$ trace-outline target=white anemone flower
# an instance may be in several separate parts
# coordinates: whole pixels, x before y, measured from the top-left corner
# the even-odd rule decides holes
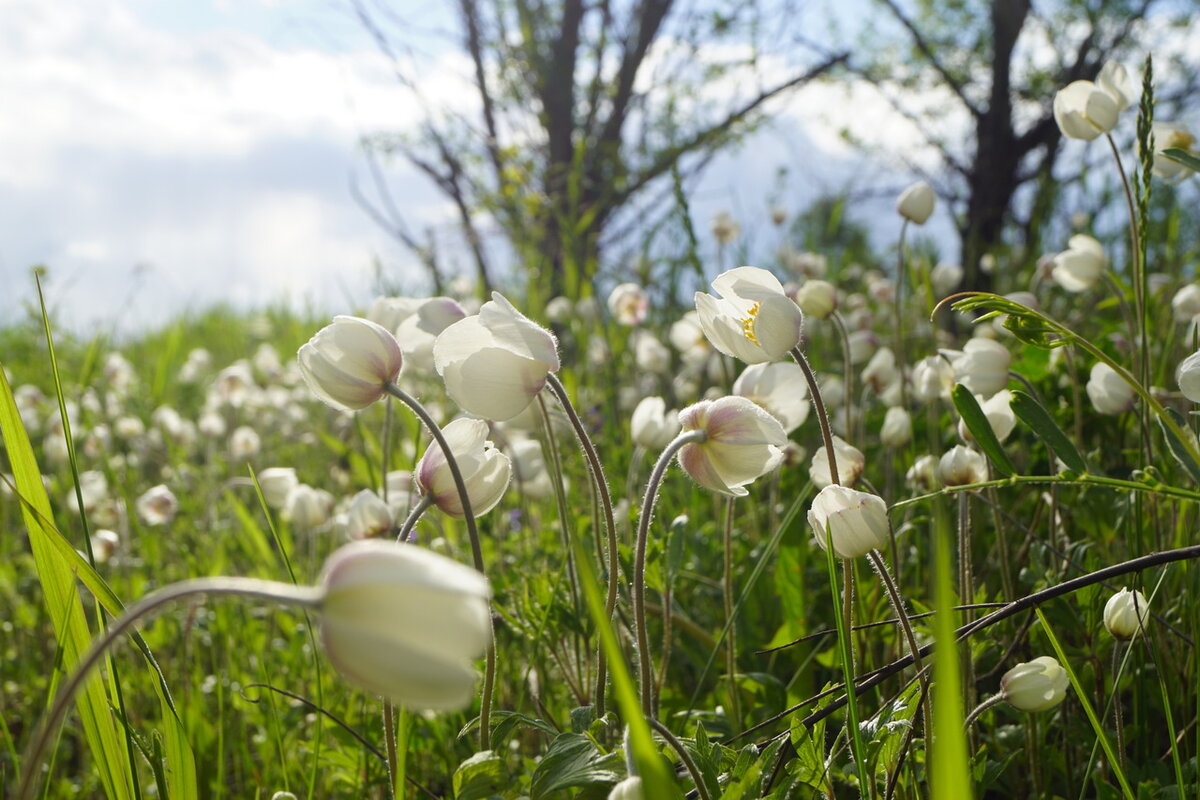
[[[786,295],[780,281],[767,270],[754,267],[740,267],[723,273],[711,282],[719,297],[697,291],[695,298],[699,321],[708,339],[717,350],[751,364],[777,360],[799,344],[804,315],[794,301]]]
[[[748,494],[744,486],[778,466],[783,458],[782,448],[787,442],[787,435],[776,418],[748,399],[736,396],[727,396],[712,400],[703,400],[682,410],[679,419],[683,431],[703,430],[707,436],[703,441],[686,444],[680,450],[678,456],[679,463],[692,479],[707,489],[729,496],[744,496]]]
[[[809,414],[808,387],[802,368],[791,362],[753,364],[747,367],[735,382],[733,388],[734,394],[748,398],[765,409],[780,422],[786,433],[790,433],[805,422]]]
[[[488,425],[483,420],[461,418],[452,421],[443,428],[443,434],[459,468],[471,505],[472,514],[477,517],[492,509],[499,501],[507,488],[512,472],[512,465],[508,456],[495,449],[487,439]],[[441,446],[434,440],[430,445],[416,467],[414,479],[422,494],[429,497],[444,513],[459,520],[465,517],[461,499]]]
[[[482,306],[478,315],[466,318],[447,327],[435,341],[433,351],[435,368],[445,381],[447,391],[457,404],[471,414],[499,421],[511,419],[524,411],[545,384],[549,373],[558,370],[560,365],[556,340],[552,333],[524,316],[501,294],[493,291],[492,300]]]

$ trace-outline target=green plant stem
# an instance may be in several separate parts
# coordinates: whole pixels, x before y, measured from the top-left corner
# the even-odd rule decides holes
[[[651,727],[656,732],[666,741],[677,754],[692,778],[698,797],[702,800],[713,800],[703,779],[703,774],[689,752],[667,726],[654,718],[649,718],[648,721]]]
[[[1027,476],[1018,475],[971,484],[953,487],[946,487],[941,490],[898,501],[890,506],[891,511],[897,510],[942,496],[948,496],[980,489],[1031,484],[1067,484],[1092,485],[1138,492],[1149,492],[1192,501],[1200,501],[1200,492],[1159,483],[1152,484],[1088,474],[1071,476],[1055,475]]]
[[[902,298],[903,288],[906,281],[906,235],[909,223],[907,217],[902,224],[899,239],[897,255],[896,280],[894,295],[895,356],[900,375],[901,397],[901,407],[907,410],[908,406],[907,381],[904,376],[906,358],[903,334],[903,311]]]
[[[1004,697],[1002,693],[997,693],[980,703],[966,718],[964,727],[969,729],[981,714],[988,709],[1004,701]]]
[[[615,611],[618,598],[619,576],[618,543],[611,494],[596,448],[573,405],[565,388],[557,376],[552,373],[547,377],[547,384],[558,399],[574,429],[579,444],[583,452],[604,518],[607,554],[605,607],[611,619]],[[597,644],[597,673],[595,699],[597,717],[604,716],[607,685],[607,666],[602,645]]]
[[[972,555],[972,528],[970,512],[970,493],[960,493],[957,498],[959,575],[959,596],[966,605],[974,602],[974,589]],[[963,708],[972,708],[975,704],[975,685],[976,681],[973,661],[969,647],[965,647],[962,654]],[[971,611],[965,611],[966,622],[970,622],[973,616]]]
[[[737,673],[736,652],[736,623],[734,617],[732,532],[734,513],[734,497],[729,497],[726,501],[726,510],[723,528],[723,559],[724,563],[722,589],[723,593],[724,613],[728,630],[726,641],[727,660],[726,665],[729,683],[731,732],[735,733],[740,729],[742,722],[740,695]]]
[[[840,314],[834,311],[831,317],[838,330],[842,348],[844,380],[844,410],[845,418],[844,429],[849,437],[854,428],[852,423],[853,405],[853,389],[854,374],[848,330]]]
[[[1112,655],[1113,699],[1114,722],[1116,737],[1116,750],[1119,763],[1122,770],[1127,769],[1125,757],[1125,741],[1123,711],[1119,685],[1121,673],[1120,668],[1120,642],[1114,644]]]
[[[921,711],[925,736],[930,738],[932,730],[929,704],[932,702],[927,674],[923,667],[920,650],[900,591],[880,551],[876,549],[871,551],[868,555],[887,590],[896,618],[907,642],[921,688],[922,698]]]
[[[832,484],[840,484],[836,455],[829,418],[815,374],[806,357],[799,347],[794,347],[790,352],[796,362],[803,370],[820,428],[829,463],[830,476]]]
[[[412,534],[416,524],[424,514],[433,504],[433,500],[431,495],[421,495],[410,511],[397,531],[396,541],[402,543],[407,542]]]
[[[835,615],[838,633],[839,651],[844,685],[851,686],[854,682],[855,669],[852,625],[853,621],[853,573],[851,561],[847,559],[842,560],[844,586],[839,600],[838,584],[832,539],[827,526],[825,551],[830,590],[834,607],[840,609]],[[866,747],[863,741],[856,695],[846,695],[847,720],[846,725],[848,740],[860,782],[860,797],[874,798],[874,785],[868,768]]]
[[[422,422],[441,449],[458,493],[470,542],[475,570],[486,575],[480,539],[467,488],[457,461],[440,428],[422,404],[394,383],[388,383],[384,390],[406,405]],[[480,725],[480,751],[489,749],[491,707],[496,675],[496,659],[494,629],[489,612],[489,637],[485,655],[484,683],[481,694]]]
[[[687,444],[703,442],[707,435],[703,430],[693,430],[682,433],[669,443],[657,460],[648,481],[638,519],[632,582],[632,592],[635,628],[638,651],[640,697],[643,712],[647,718],[653,717],[654,699],[654,686],[652,662],[646,620],[645,595],[645,565],[649,528],[657,493],[671,461],[679,450]]]
[[[193,579],[168,585],[146,595],[126,608],[120,616],[114,618],[104,634],[94,642],[88,652],[79,662],[74,671],[60,687],[53,704],[42,720],[31,740],[23,761],[20,783],[15,800],[30,800],[35,788],[35,779],[45,752],[78,691],[115,642],[141,620],[155,614],[164,607],[181,599],[199,595],[239,596],[298,605],[308,609],[318,609],[324,591],[318,587],[300,587],[280,582],[246,578],[215,577]]]
[[[386,699],[383,704],[383,714],[386,764],[389,778],[388,783],[388,794],[395,800],[401,800],[401,784],[397,740],[395,706]]]

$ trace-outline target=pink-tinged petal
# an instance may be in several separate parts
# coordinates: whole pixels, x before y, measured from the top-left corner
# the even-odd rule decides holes
[[[549,366],[543,362],[529,360],[498,347],[489,347],[475,353],[466,359],[448,364],[442,373],[448,393],[463,409],[474,415],[498,421],[509,420],[524,411],[546,382]]]
[[[707,400],[702,400],[681,410],[678,414],[678,418],[682,431],[698,430],[705,427],[708,414],[713,401]]]
[[[525,358],[542,362],[548,365],[550,371],[558,371],[560,364],[557,349],[557,341],[551,332],[522,315],[501,293],[493,292],[492,301],[483,305],[479,315],[482,324],[491,331],[496,345]]]
[[[691,478],[703,487],[721,494],[732,496],[743,496],[749,493],[741,487],[732,487],[727,484],[712,463],[703,444],[688,444],[681,448],[678,455],[680,465]]]
[[[726,396],[713,401],[705,427],[710,441],[740,445],[754,445],[769,444],[782,447],[786,442],[787,437],[780,422],[768,412],[747,398],[736,396]]]

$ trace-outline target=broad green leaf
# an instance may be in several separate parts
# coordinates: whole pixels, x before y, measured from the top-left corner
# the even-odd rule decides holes
[[[1160,426],[1164,434],[1165,440],[1173,456],[1188,473],[1195,482],[1200,483],[1200,465],[1193,456],[1190,450],[1174,431],[1171,426],[1166,424],[1163,419],[1159,418]],[[1178,428],[1185,432],[1189,430],[1185,419],[1174,409],[1167,408],[1166,412],[1175,423]]]
[[[621,779],[619,754],[602,754],[592,740],[584,734],[564,733],[556,737],[532,775],[531,794],[533,800],[539,800],[561,789],[599,784],[614,784]]]
[[[503,760],[490,749],[476,753],[461,764],[455,772],[453,779],[454,796],[456,800],[481,800],[499,792],[504,787],[507,780]]]
[[[63,646],[63,665],[66,670],[73,669],[90,647],[92,636],[76,586],[75,578],[66,561],[56,551],[38,518],[52,518],[51,507],[28,435],[21,420],[2,364],[0,364],[0,433],[10,462],[16,490],[28,500],[30,507],[21,506],[38,575],[57,638]],[[131,764],[116,722],[109,710],[109,701],[101,680],[95,677],[88,680],[77,696],[76,703],[85,740],[92,754],[94,765],[107,796],[124,800],[131,796]]]
[[[998,471],[1007,477],[1016,473],[1015,467],[1003,449],[992,428],[990,423],[970,390],[962,384],[957,384],[952,391],[953,402],[961,417],[977,443]]]
[[[1059,459],[1071,470],[1080,474],[1087,472],[1086,462],[1076,446],[1067,435],[1058,425],[1048,411],[1030,395],[1018,390],[1012,392],[1011,406],[1015,414],[1039,436],[1052,450]]]

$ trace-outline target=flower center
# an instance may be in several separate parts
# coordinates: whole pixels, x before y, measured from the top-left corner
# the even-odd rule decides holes
[[[746,317],[741,320],[742,330],[745,337],[754,344],[758,344],[757,338],[754,332],[754,325],[756,317],[761,308],[761,302],[755,302],[749,310]]]

